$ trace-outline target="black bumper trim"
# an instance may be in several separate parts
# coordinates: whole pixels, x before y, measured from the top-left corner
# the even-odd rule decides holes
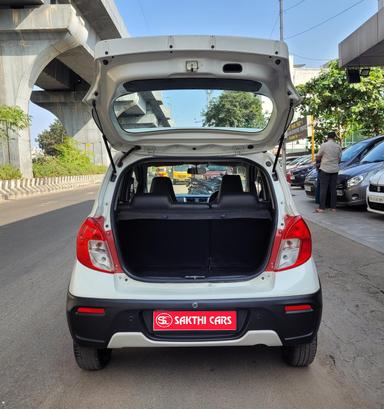
[[[320,324],[322,309],[322,300],[321,289],[315,293],[310,295],[253,299],[187,300],[122,300],[79,298],[68,294],[67,305],[67,315],[68,323],[73,339],[81,345],[99,347],[107,347],[112,335],[118,332],[142,332],[147,338],[157,341],[217,341],[241,338],[246,332],[253,330],[274,330],[279,336],[284,346],[310,342],[316,334]],[[224,332],[167,332],[155,333],[152,329],[152,311],[157,309],[166,310],[238,310],[238,331]],[[291,314],[284,312],[284,305],[311,304],[314,310],[301,313]],[[94,316],[87,314],[77,314],[76,309],[80,307],[100,307],[105,308],[106,312],[104,316]]]

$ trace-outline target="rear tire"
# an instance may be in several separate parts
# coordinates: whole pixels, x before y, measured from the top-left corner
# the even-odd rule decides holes
[[[317,334],[313,340],[309,343],[292,346],[284,346],[282,349],[282,353],[284,361],[290,366],[297,367],[305,367],[310,365],[313,361],[315,357],[317,349]]]
[[[73,346],[75,359],[78,366],[82,369],[91,371],[103,369],[109,362],[111,357],[112,350],[104,348],[102,349],[81,346],[74,342]]]

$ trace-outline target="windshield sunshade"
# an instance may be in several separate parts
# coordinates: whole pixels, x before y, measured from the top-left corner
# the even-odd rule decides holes
[[[144,132],[159,131],[159,128],[175,129],[194,128],[209,128],[225,130],[233,130],[249,132],[259,132],[267,126],[273,110],[273,103],[268,97],[256,93],[262,85],[257,81],[222,79],[167,79],[163,80],[156,80],[134,81],[124,84],[127,93],[115,99],[113,106],[113,110],[119,125],[125,132]]]

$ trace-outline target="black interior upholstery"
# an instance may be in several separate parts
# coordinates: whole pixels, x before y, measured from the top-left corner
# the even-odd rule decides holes
[[[208,277],[254,275],[266,260],[273,233],[273,220],[271,210],[264,204],[259,202],[256,195],[249,193],[223,193],[218,203],[210,205],[206,203],[200,204],[173,203],[169,195],[159,194],[137,194],[129,205],[120,206],[117,216],[117,232],[118,244],[125,266],[131,273],[144,278],[182,278],[193,275]]]
[[[266,203],[260,203],[256,195],[251,193],[229,194],[223,195],[217,203],[186,203],[172,202],[169,195],[151,194],[136,194],[131,203],[120,205],[117,212],[117,220],[121,221],[126,220],[140,219],[181,220],[201,220],[250,218],[261,219],[271,219],[271,212]]]
[[[274,214],[270,203],[260,202],[256,192],[244,192],[240,175],[224,175],[218,192],[206,203],[193,202],[189,203],[177,202],[172,183],[168,177],[153,177],[149,193],[137,193],[144,191],[139,189],[134,196],[120,202],[115,212],[116,240],[121,260],[128,271],[138,277],[145,279],[184,279],[194,275],[203,278],[213,278],[244,277],[256,274],[267,260],[274,233]]]
[[[224,175],[222,179],[219,191],[217,200],[219,201],[221,197],[222,196],[226,194],[234,194],[243,193],[243,188],[240,175]]]
[[[122,221],[118,225],[119,244],[124,263],[128,270],[136,275],[144,277],[177,277],[182,278],[188,275],[202,275],[206,277],[225,275],[235,276],[256,273],[266,259],[271,238],[272,228],[272,220],[262,219],[203,220],[164,220],[139,219]]]
[[[174,191],[172,182],[170,178],[166,177],[154,177],[151,183],[150,192],[151,193],[158,195],[163,195],[168,196],[170,197],[172,202],[176,202],[176,197]]]

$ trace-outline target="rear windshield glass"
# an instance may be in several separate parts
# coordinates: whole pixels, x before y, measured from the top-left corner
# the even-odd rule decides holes
[[[239,175],[242,183],[243,191],[249,191],[249,181],[247,167],[242,164],[236,164],[224,166],[205,164],[185,164],[186,165],[150,166],[147,169],[147,191],[150,192],[153,178],[157,176],[167,177],[171,180],[173,187],[176,196],[195,195],[209,196],[219,190],[223,176],[227,174],[230,175]]]
[[[185,81],[168,81],[164,83],[147,81],[138,85],[130,83],[125,85],[127,93],[117,98],[113,105],[113,112],[120,127],[127,132],[145,132],[158,131],[160,127],[166,130],[173,129],[209,129],[232,130],[248,132],[259,132],[267,126],[273,110],[273,103],[269,98],[257,92],[260,87],[260,83],[249,81],[214,82],[215,87],[208,86],[212,81],[197,82],[191,83]]]

